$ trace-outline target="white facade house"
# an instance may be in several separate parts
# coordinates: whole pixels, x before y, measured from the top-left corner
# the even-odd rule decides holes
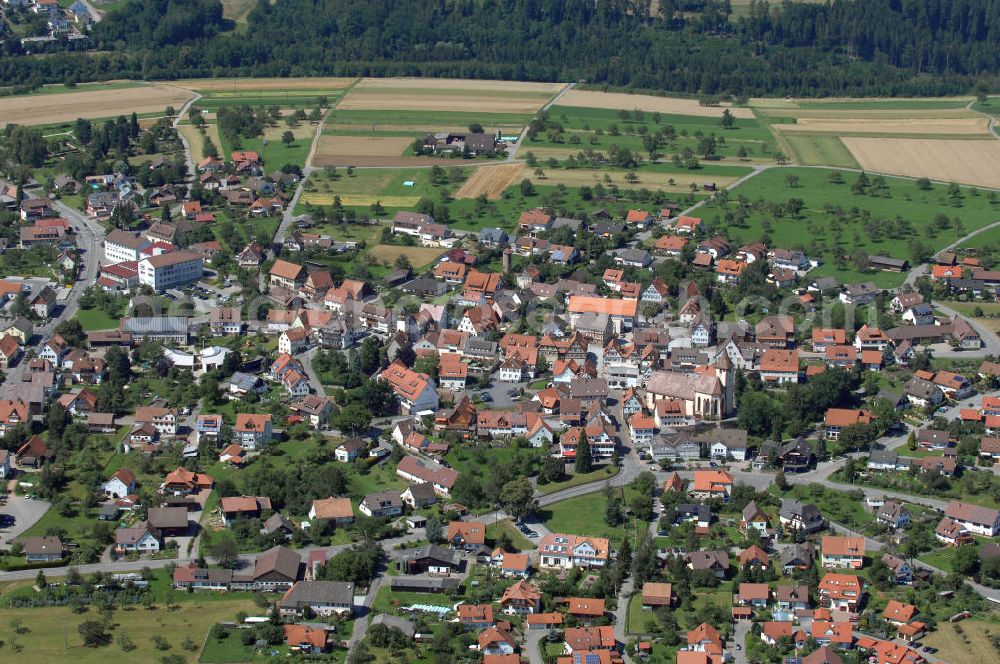
[[[244,449],[251,450],[261,449],[270,443],[273,437],[272,428],[272,416],[268,414],[256,414],[244,413],[237,415],[234,431],[234,441],[241,445]]]
[[[141,251],[152,244],[148,239],[137,234],[116,229],[107,234],[104,241],[104,253],[105,259],[110,265],[128,261],[139,261],[141,257]]]
[[[539,542],[539,559],[541,567],[569,569],[579,566],[588,568],[605,566],[609,559],[609,544],[607,538],[583,537],[567,534],[549,533]]]
[[[102,487],[107,496],[111,498],[124,498],[130,494],[135,492],[136,486],[136,480],[134,474],[126,468],[120,468]]]
[[[176,251],[146,258],[138,263],[140,284],[149,286],[155,290],[160,291],[185,285],[199,280],[203,274],[203,258],[201,254],[189,251]]]

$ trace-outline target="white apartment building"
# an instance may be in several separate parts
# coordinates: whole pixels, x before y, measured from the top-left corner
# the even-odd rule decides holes
[[[203,273],[203,255],[190,251],[176,251],[143,259],[139,263],[139,284],[151,286],[155,291],[161,291],[194,282],[201,278]]]
[[[110,265],[128,261],[139,261],[141,257],[141,250],[151,245],[150,240],[137,234],[116,229],[107,234],[104,241],[104,258]]]

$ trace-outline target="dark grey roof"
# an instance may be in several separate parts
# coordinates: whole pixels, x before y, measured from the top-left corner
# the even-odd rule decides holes
[[[710,569],[717,566],[726,569],[729,567],[729,556],[727,552],[721,551],[696,551],[688,553],[686,557],[693,570]]]
[[[834,289],[838,287],[839,283],[835,277],[819,277],[813,282],[816,288],[822,291]]]
[[[498,348],[497,342],[492,341],[482,338],[473,336],[467,338],[466,342],[463,349],[466,353],[472,352],[475,353],[487,354],[496,353]]]
[[[286,517],[275,511],[264,523],[263,529],[266,534],[272,534],[281,529],[287,530],[289,532],[294,532],[294,526]]]
[[[460,585],[460,580],[452,577],[433,577],[407,576],[405,577],[394,577],[390,579],[390,590],[401,591],[405,591],[413,589],[420,589],[425,591],[434,592],[449,590],[450,591],[457,590]]]
[[[578,231],[583,223],[582,220],[578,219],[562,217],[556,217],[552,226],[553,229],[564,228],[562,227],[569,228],[574,231]]]
[[[320,581],[302,581],[295,584],[281,599],[278,604],[280,608],[291,609],[296,609],[303,606],[317,604],[342,604],[353,605],[354,584],[350,582]]]
[[[907,265],[907,261],[904,259],[899,259],[891,257],[876,255],[869,255],[869,261],[874,265],[884,265],[896,268],[902,268]]]
[[[821,513],[817,506],[813,504],[805,504],[795,500],[789,499],[781,499],[780,516],[787,518],[798,517],[802,520],[807,523],[822,519]]]
[[[900,403],[904,398],[904,394],[883,387],[877,395],[876,399],[884,400],[894,405],[894,406]]]
[[[940,388],[935,384],[920,378],[915,377],[906,383],[904,389],[906,394],[919,398],[926,399],[931,397],[936,393],[941,393]]]
[[[159,508],[149,508],[147,515],[147,520],[150,526],[155,529],[174,528],[188,528],[188,513],[186,507],[161,507]]]
[[[809,564],[813,557],[813,550],[811,545],[807,544],[795,544],[782,550],[780,554],[780,560],[782,565],[787,565],[795,561],[802,561]]]
[[[691,503],[685,504],[678,504],[675,508],[679,517],[696,517],[700,521],[711,521],[711,509],[706,505]]]
[[[958,290],[972,290],[977,291],[985,288],[985,280],[980,279],[956,278],[948,279],[948,283],[951,288]]]
[[[505,244],[508,242],[509,238],[508,234],[500,228],[482,228],[479,233],[479,240],[499,244]]]
[[[410,560],[428,558],[454,566],[460,565],[460,558],[458,552],[452,549],[429,544],[427,544],[413,551],[413,552],[406,557]]]
[[[415,483],[409,485],[408,489],[415,500],[421,500],[436,499],[436,495],[433,486],[429,483]]]
[[[849,284],[844,287],[845,292],[853,296],[872,294],[878,292],[878,288],[874,282],[860,282],[862,283]]]
[[[606,397],[608,394],[608,387],[607,382],[603,379],[575,379],[570,382],[570,398],[591,397]]]
[[[283,546],[276,546],[258,555],[256,560],[253,577],[257,578],[272,572],[276,572],[287,578],[294,580],[298,578],[301,561],[299,554]]]
[[[400,287],[404,292],[425,293],[441,293],[445,288],[444,284],[431,278],[420,277],[412,280],[404,284]]]
[[[228,382],[232,385],[240,389],[248,391],[255,389],[261,381],[257,376],[241,372],[233,373]]]
[[[898,453],[892,450],[876,450],[871,452],[869,459],[869,465],[874,464],[896,464],[899,457]]]
[[[624,250],[619,253],[619,257],[622,261],[627,262],[645,263],[651,261],[651,256],[649,252],[643,249],[630,248]]]
[[[625,225],[621,223],[601,222],[593,225],[592,230],[596,234],[601,235],[610,234],[614,235],[620,233],[624,230]]]
[[[391,629],[397,629],[405,635],[411,638],[415,635],[415,627],[413,623],[406,619],[384,614],[379,614],[372,619],[371,625],[383,625]]]
[[[704,441],[710,444],[718,442],[723,444],[729,449],[746,449],[748,436],[747,431],[739,429],[713,429],[693,437],[697,441]]]

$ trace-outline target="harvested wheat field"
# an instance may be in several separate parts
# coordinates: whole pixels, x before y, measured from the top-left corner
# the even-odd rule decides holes
[[[313,157],[313,166],[356,164],[355,157],[394,157],[399,158],[411,143],[412,139],[405,137],[370,137],[335,135],[321,135]]]
[[[398,256],[406,256],[413,268],[420,268],[436,260],[443,252],[441,248],[425,247],[410,247],[391,245],[379,244],[372,247],[368,252],[373,261],[379,262],[385,265],[393,265]]]
[[[647,112],[714,117],[720,117],[725,107],[702,106],[697,100],[619,93],[609,93],[574,89],[569,91],[559,99],[559,105],[564,106],[630,110],[639,109]],[[751,108],[729,107],[730,112],[737,118],[751,119],[755,117]]]
[[[319,77],[313,78],[231,78],[209,79],[187,79],[175,81],[176,85],[200,92],[229,93],[244,91],[269,91],[343,89],[348,87],[356,80],[352,78]]]
[[[454,195],[455,199],[474,198],[484,194],[491,200],[499,199],[503,191],[523,178],[524,167],[521,163],[482,166],[478,168],[471,177],[467,179]]]
[[[495,80],[480,80],[437,78],[402,78],[362,78],[353,89],[360,90],[387,88],[398,90],[414,89],[419,90],[435,89],[455,91],[491,91],[518,94],[543,93],[554,94],[566,86],[561,83],[547,83]]]
[[[339,110],[394,110],[399,109],[429,111],[512,113],[533,114],[564,86],[560,84],[545,84],[499,81],[470,81],[450,79],[373,79],[367,78],[356,84],[338,104]]]
[[[809,108],[765,108],[761,107],[767,116],[778,118],[792,117],[801,120],[805,118],[829,121],[836,121],[860,119],[904,120],[911,119],[965,119],[978,117],[977,115],[963,108],[906,108],[902,109],[894,108],[860,108],[856,109],[846,108],[842,109],[822,108],[817,109]]]
[[[936,180],[1000,188],[1000,172],[996,167],[1000,162],[1000,140],[952,140],[897,138],[842,137],[842,141],[862,167],[867,170],[914,177],[925,177]]]
[[[948,118],[873,119],[867,118],[846,118],[842,119],[822,118],[799,118],[796,124],[774,125],[782,132],[794,132],[799,131],[855,134],[860,133],[886,134],[973,135],[988,136],[988,118],[980,117]]]
[[[442,125],[398,124],[376,123],[378,131],[407,132],[413,132],[414,138],[436,133],[464,133],[468,131],[468,125]],[[363,132],[370,133],[372,129],[372,123],[363,124],[357,123],[341,123],[334,121],[329,121],[324,124],[324,129],[334,132]],[[499,124],[481,123],[485,133],[494,133],[498,130],[505,134],[512,133],[520,134],[523,124]]]
[[[402,95],[395,91],[389,91],[372,94],[370,90],[359,94],[351,90],[338,105],[339,110],[391,110],[400,109],[430,111],[447,111],[468,112],[485,111],[497,113],[516,113],[533,114],[545,103],[546,99],[500,96],[485,94],[451,94],[443,96],[431,90],[418,94],[408,94]]]
[[[19,97],[8,97],[0,99],[0,117],[6,123],[33,125],[51,124],[70,121],[80,118],[105,118],[133,112],[140,114],[164,111],[167,106],[173,106],[178,110],[193,96],[191,92],[173,85],[153,84],[143,84],[133,87],[92,90],[44,95],[31,95]]]

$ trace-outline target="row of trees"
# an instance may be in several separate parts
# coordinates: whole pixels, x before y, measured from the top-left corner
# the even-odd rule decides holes
[[[755,2],[748,15],[733,22],[727,3],[668,3],[684,10],[651,12],[649,0],[541,0],[529,3],[401,3],[391,0],[314,2],[295,0],[273,4],[260,0],[248,16],[247,30],[230,33],[219,0],[140,0],[94,24],[89,44],[52,44],[62,51],[28,58],[18,40],[7,40],[2,46],[0,81],[5,85],[120,78],[177,78],[188,76],[410,75],[533,80],[585,80],[608,86],[673,90],[717,99],[731,95],[853,96],[930,95],[967,92],[977,84],[996,85],[998,33],[992,28],[1000,18],[1000,2],[993,0],[971,3],[960,0],[839,0],[828,4]],[[438,38],[443,24],[462,39]],[[543,44],[550,57],[536,58],[535,44]],[[90,46],[98,53],[78,52]]]

